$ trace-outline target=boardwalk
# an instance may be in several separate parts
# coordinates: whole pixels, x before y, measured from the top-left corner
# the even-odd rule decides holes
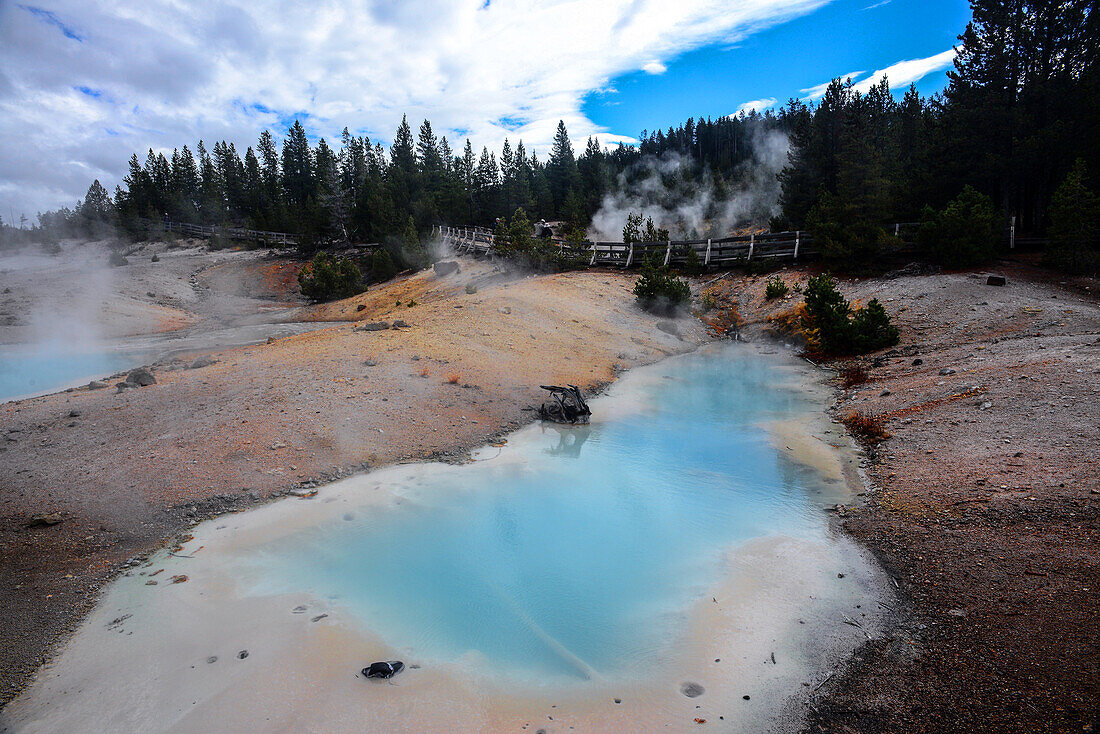
[[[734,264],[766,259],[788,259],[792,261],[819,254],[807,232],[801,231],[789,232],[768,233],[695,240],[627,243],[621,242],[584,242],[576,251],[589,255],[589,266],[609,265],[625,268],[637,267],[647,258],[656,258],[665,265],[686,264],[693,250],[703,268],[727,267]],[[432,231],[457,253],[491,257],[494,253],[494,236],[491,230],[481,227],[441,227]],[[569,249],[569,245],[555,240],[558,246]]]

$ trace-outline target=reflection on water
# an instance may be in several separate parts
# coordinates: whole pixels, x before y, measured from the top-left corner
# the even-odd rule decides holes
[[[731,346],[674,360],[643,374],[625,376],[609,397],[593,403],[594,421],[589,427],[531,427],[516,434],[498,457],[462,466],[420,465],[356,478],[366,496],[382,481],[403,499],[386,507],[368,507],[292,534],[247,555],[239,573],[259,593],[307,590],[345,606],[388,642],[423,659],[450,660],[476,653],[494,668],[513,673],[580,677],[651,665],[683,629],[686,611],[721,577],[725,554],[736,544],[776,533],[817,539],[827,528],[810,495],[821,486],[817,476],[778,453],[758,426],[763,421],[794,418],[821,409],[795,389],[782,362]],[[626,402],[636,409],[629,412],[599,411]]]
[[[581,449],[591,434],[592,430],[591,425],[560,426],[552,424],[547,424],[550,431],[558,433],[558,441],[556,446],[546,449],[547,453],[554,456],[577,458],[580,456]]]

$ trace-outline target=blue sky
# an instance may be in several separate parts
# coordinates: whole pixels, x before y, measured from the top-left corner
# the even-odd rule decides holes
[[[835,77],[858,71],[865,72],[857,81],[902,60],[928,58],[951,48],[971,17],[968,3],[961,0],[890,0],[880,5],[878,0],[837,0],[808,14],[755,33],[735,45],[717,43],[688,52],[666,63],[667,70],[656,74],[638,70],[611,80],[614,93],[594,92],[585,96],[582,110],[595,124],[629,135],[680,124],[690,116],[714,118],[733,113],[744,101],[776,99],[776,108],[792,97],[807,97],[804,91]],[[931,72],[914,83],[924,96],[943,90],[946,84],[946,68]],[[900,97],[908,85],[893,90]]]
[[[642,130],[679,124],[689,117],[731,115],[747,103],[779,104],[843,74],[887,70],[899,93],[911,78],[924,93],[941,90],[954,43],[970,15],[963,0],[429,0],[324,0],[292,4],[281,0],[211,0],[187,4],[172,0],[0,0],[0,164],[0,210],[28,214],[76,202],[96,178],[110,190],[123,181],[130,155],[152,150],[170,155],[173,148],[226,139],[242,154],[266,128],[279,140],[296,117],[312,137],[337,141],[344,127],[388,145],[404,113],[415,130],[425,118],[460,151],[467,136],[475,147],[499,151],[505,136],[545,158],[560,119],[580,148],[591,134],[607,145],[633,142]]]

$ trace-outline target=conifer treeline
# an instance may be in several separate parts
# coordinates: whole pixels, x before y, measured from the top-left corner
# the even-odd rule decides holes
[[[813,220],[811,209],[824,198],[828,209],[840,208],[842,217],[879,223],[918,220],[925,205],[941,208],[967,185],[988,196],[1004,218],[1015,214],[1019,229],[1046,232],[1052,195],[1080,157],[1089,171],[1100,174],[1100,28],[1090,0],[972,0],[973,19],[959,38],[958,55],[945,93],[924,100],[911,88],[898,103],[884,81],[860,95],[850,83],[834,80],[817,106],[790,101],[783,115],[790,125],[792,150],[790,165],[782,173],[782,218],[791,225],[805,226]]]
[[[144,163],[132,155],[124,188],[116,190],[114,201],[121,225],[159,219],[207,224],[220,223],[301,234],[304,240],[318,243],[333,240],[376,241],[405,233],[410,217],[419,232],[443,223],[492,225],[495,219],[523,208],[535,218],[565,221],[584,228],[619,175],[643,155],[673,151],[690,155],[699,168],[706,166],[719,177],[731,175],[752,153],[747,142],[759,130],[783,126],[775,116],[751,116],[693,121],[664,132],[644,133],[639,148],[620,145],[608,151],[590,136],[582,153],[576,156],[564,122],[560,122],[546,163],[526,151],[524,143],[505,140],[499,155],[485,148],[477,155],[469,139],[456,155],[446,137],[437,138],[428,119],[422,122],[415,140],[404,117],[389,149],[345,129],[337,151],[323,138],[311,147],[304,127],[296,120],[279,148],[269,130],[262,133],[255,149],[248,147],[242,159],[232,143],[218,142],[209,153],[201,140],[193,153],[187,145],[167,156],[149,151]]]

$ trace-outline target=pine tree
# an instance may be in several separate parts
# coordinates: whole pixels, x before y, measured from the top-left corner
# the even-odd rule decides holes
[[[303,127],[297,119],[288,131],[287,136],[283,143],[281,164],[283,189],[287,202],[300,209],[304,209],[308,201],[315,191],[314,174],[312,156],[307,137]]]

